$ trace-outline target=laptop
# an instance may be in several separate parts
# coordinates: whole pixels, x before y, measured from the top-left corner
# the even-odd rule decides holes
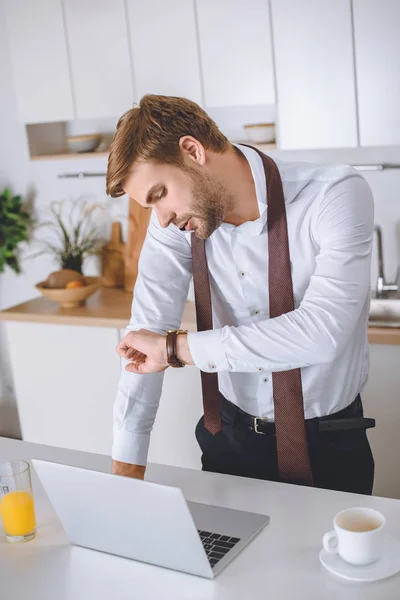
[[[115,555],[211,579],[221,572],[269,522],[269,516],[186,501],[180,488],[39,460],[32,459],[32,464],[67,535],[72,544]]]

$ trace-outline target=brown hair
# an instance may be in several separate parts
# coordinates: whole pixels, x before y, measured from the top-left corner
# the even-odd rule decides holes
[[[205,149],[217,152],[222,152],[227,149],[229,143],[227,139],[219,130],[216,124],[198,104],[184,98],[154,95],[145,95],[141,100],[140,105],[127,111],[119,120],[109,153],[106,186],[107,194],[112,197],[118,197],[124,194],[123,185],[134,163],[139,160],[173,164],[182,166],[183,162],[179,145],[179,141],[182,136],[191,135],[203,145]]]

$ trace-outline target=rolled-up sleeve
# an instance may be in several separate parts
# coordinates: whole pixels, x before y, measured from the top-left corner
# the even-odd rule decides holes
[[[171,225],[168,229],[161,228],[153,212],[139,262],[139,272],[135,287],[130,322],[125,332],[143,329],[163,333],[170,329],[179,328],[192,274],[190,243],[183,233]],[[164,373],[141,375],[128,372],[124,369],[128,361],[122,360],[122,369],[114,406],[112,459],[131,464],[146,465],[151,433],[158,409],[161,393]]]
[[[349,339],[369,298],[370,280],[370,268],[374,215],[372,194],[366,181],[355,171],[349,168],[348,176],[338,182],[326,184],[321,193],[313,228],[311,234],[319,248],[315,270],[299,308],[275,318],[236,327],[229,326],[203,333],[190,333],[188,337],[189,347],[196,365],[203,370],[250,372],[263,370],[276,372],[333,361]],[[215,365],[217,369],[211,369],[210,364]]]

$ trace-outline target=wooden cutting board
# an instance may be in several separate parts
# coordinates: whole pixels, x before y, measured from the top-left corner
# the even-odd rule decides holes
[[[129,215],[128,222],[127,245],[125,257],[125,281],[124,288],[126,292],[132,292],[135,285],[138,272],[138,262],[143,243],[147,232],[148,225],[152,211],[143,209],[135,200],[129,199]]]
[[[126,244],[122,242],[122,237],[121,222],[113,222],[111,228],[111,241],[103,247],[102,260],[102,284],[106,287],[117,288],[124,287],[125,279],[125,252]]]

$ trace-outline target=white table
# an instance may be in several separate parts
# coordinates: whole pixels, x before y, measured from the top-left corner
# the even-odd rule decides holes
[[[384,581],[368,584],[346,582],[328,573],[320,564],[318,558],[323,533],[331,528],[332,517],[343,508],[354,506],[370,506],[384,513],[388,521],[388,532],[400,538],[400,500],[355,495],[214,474],[187,469],[149,464],[146,479],[181,487],[189,500],[269,514],[272,521],[241,554],[213,581],[148,565],[70,545],[38,481],[34,474],[34,487],[38,525],[37,539],[25,544],[9,545],[0,530],[0,599],[5,600],[204,600],[304,599],[311,600],[367,600],[371,599],[394,600],[400,598],[400,575]],[[0,460],[38,458],[108,472],[111,462],[109,457],[0,438]]]

